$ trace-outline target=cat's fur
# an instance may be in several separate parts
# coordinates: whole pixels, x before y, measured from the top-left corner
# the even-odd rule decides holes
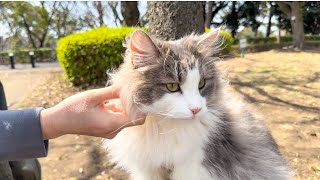
[[[158,180],[162,179],[185,180],[201,180],[214,179],[233,180],[237,179],[252,180],[268,179],[272,180],[289,179],[290,175],[289,169],[269,131],[259,117],[255,115],[240,101],[227,91],[226,84],[220,72],[213,62],[222,43],[218,30],[201,36],[191,35],[175,41],[162,41],[151,38],[142,31],[135,31],[128,41],[124,64],[120,67],[119,71],[112,75],[112,81],[115,86],[122,86],[121,97],[124,108],[133,120],[139,118],[141,114],[148,114],[144,125],[127,128],[121,131],[114,139],[104,141],[114,163],[128,171],[135,180]],[[164,84],[178,82],[181,88],[181,92],[169,93]],[[198,84],[201,78],[207,79],[204,89],[198,89]],[[200,112],[195,115],[191,113],[191,108],[201,108]]]

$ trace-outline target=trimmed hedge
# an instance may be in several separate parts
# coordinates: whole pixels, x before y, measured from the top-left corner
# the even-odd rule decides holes
[[[222,37],[224,41],[224,48],[221,53],[222,54],[229,54],[233,50],[232,46],[234,43],[234,39],[231,34],[232,33],[230,33],[226,31],[221,30],[220,33],[220,34]],[[207,28],[206,27],[205,32],[210,32],[211,30]]]
[[[27,49],[16,51],[4,51],[0,52],[0,63],[3,64],[9,64],[9,54],[10,52],[14,53],[14,59],[15,63],[30,63],[30,59],[29,52],[32,51],[34,52],[34,55],[36,59],[36,62],[46,62],[56,60],[55,53],[51,48],[41,48],[39,49]]]
[[[245,48],[245,52],[248,53],[260,52],[264,51],[268,51],[274,49],[280,49],[285,46],[287,46],[291,43],[280,43],[282,44],[276,43],[268,43],[264,44],[250,44]],[[239,45],[234,45],[235,53],[241,54],[241,49],[240,51]]]
[[[306,36],[305,37],[305,41],[308,42],[316,41],[320,41],[320,35],[308,35]],[[293,37],[291,36],[283,36],[281,37],[280,38],[280,42],[291,42],[293,41]]]
[[[286,46],[290,46],[291,43],[289,42],[282,42],[281,44],[277,43],[259,44],[252,44],[248,45],[245,49],[247,54],[248,53],[252,53],[257,52],[268,51],[274,49],[279,49],[283,50],[282,48]],[[315,49],[319,49],[320,47],[320,41],[307,41],[309,42],[305,42],[304,45],[305,48]],[[234,53],[240,54],[241,52],[239,46],[240,45],[233,45]]]
[[[258,37],[254,38],[250,37],[249,38],[245,38],[247,39],[247,43],[250,44],[260,44],[275,43],[277,42],[277,38],[275,37]],[[235,44],[239,44],[239,38],[235,38],[234,43]]]
[[[234,40],[231,34],[231,33],[224,31],[220,31],[220,33],[224,40],[224,44],[225,44],[223,51],[222,49],[222,54],[226,54],[230,53],[233,49],[232,46],[234,42]]]
[[[278,42],[276,37],[248,37],[250,38],[246,38],[248,44],[270,44]],[[316,41],[320,41],[320,36],[318,35],[309,35],[305,36],[305,41],[307,42]],[[284,36],[280,37],[280,42],[286,43],[288,42],[292,42],[293,40],[292,36]],[[233,43],[234,45],[238,45],[239,43],[239,38],[235,38]]]
[[[127,35],[137,28],[124,27],[118,28],[113,28],[101,27],[94,29],[81,33],[77,33],[67,36],[63,38],[59,39],[57,47],[57,56],[60,63],[64,68],[66,74],[68,78],[74,85],[87,84],[102,84],[106,82],[107,78],[106,70],[118,67],[122,61],[122,54],[124,53],[125,49],[122,44]]]

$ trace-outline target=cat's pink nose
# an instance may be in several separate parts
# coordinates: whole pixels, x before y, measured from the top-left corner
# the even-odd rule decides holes
[[[201,108],[193,108],[189,110],[193,111],[192,112],[194,116],[195,115],[200,111],[201,111]]]

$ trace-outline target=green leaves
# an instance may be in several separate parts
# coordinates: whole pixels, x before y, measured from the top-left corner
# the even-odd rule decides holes
[[[74,85],[87,84],[100,84],[104,85],[107,80],[107,76],[106,71],[111,68],[115,68],[119,66],[122,62],[122,55],[126,49],[122,45],[127,35],[131,33],[135,28],[124,27],[120,28],[110,28],[103,27],[95,29],[81,33],[77,33],[61,38],[58,42],[57,49],[57,55],[58,59],[64,68],[68,78]]]

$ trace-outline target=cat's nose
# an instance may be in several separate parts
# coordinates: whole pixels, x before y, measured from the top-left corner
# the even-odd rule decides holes
[[[193,115],[195,115],[202,110],[200,109],[202,108],[191,108],[190,110],[192,111]]]

